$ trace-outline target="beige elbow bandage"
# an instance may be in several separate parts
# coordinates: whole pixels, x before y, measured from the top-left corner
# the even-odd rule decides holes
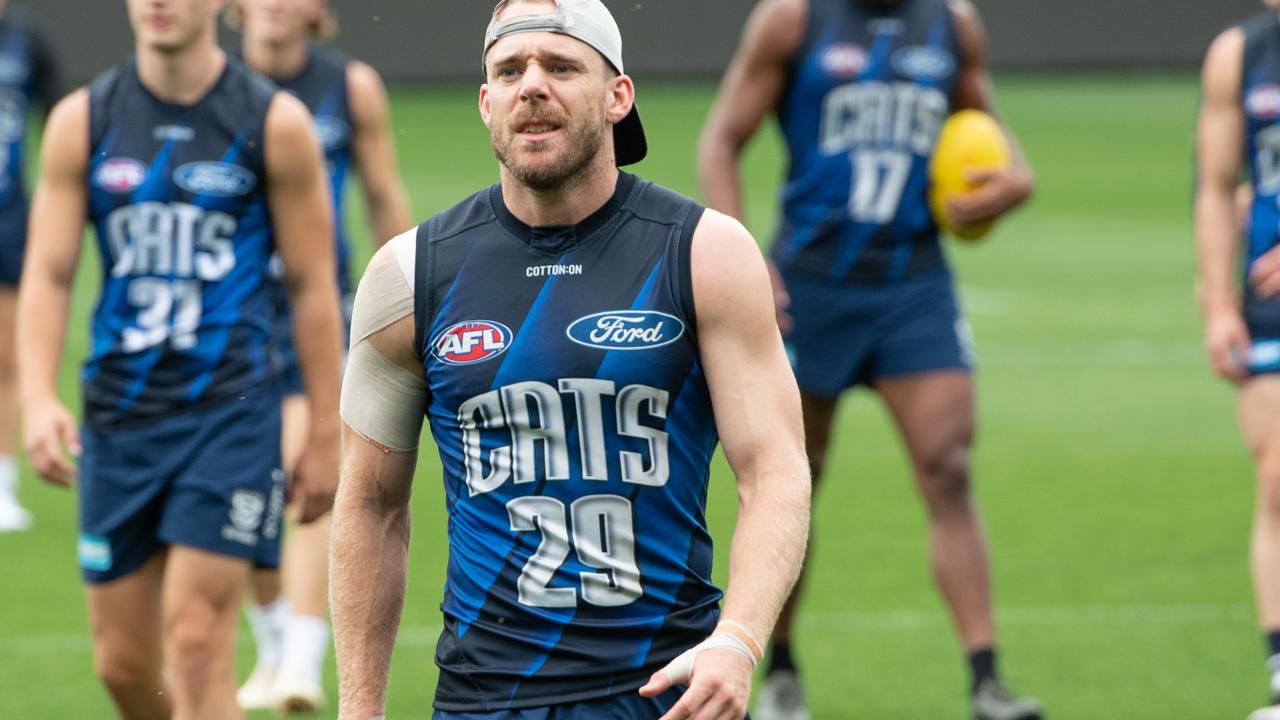
[[[351,346],[342,385],[340,412],[343,421],[360,436],[392,451],[407,452],[417,448],[429,396],[425,378],[389,360],[373,346],[368,338],[414,312],[413,292],[390,252],[375,258],[358,287],[352,314]]]

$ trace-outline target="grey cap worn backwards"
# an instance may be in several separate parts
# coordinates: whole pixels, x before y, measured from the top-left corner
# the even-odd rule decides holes
[[[510,35],[531,32],[549,32],[570,36],[588,45],[600,53],[619,74],[624,73],[621,33],[612,15],[600,0],[556,0],[557,12],[546,14],[519,16],[493,23],[486,37],[482,62],[491,47],[499,40]],[[618,165],[628,165],[641,161],[647,155],[647,142],[637,107],[633,104],[631,112],[614,127],[615,158]]]

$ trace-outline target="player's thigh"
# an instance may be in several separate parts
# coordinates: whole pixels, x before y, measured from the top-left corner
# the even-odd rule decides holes
[[[241,600],[248,586],[251,564],[246,560],[194,548],[177,545],[170,548],[163,588],[164,643],[171,663],[178,663],[178,672],[200,668],[205,670],[228,669],[234,664],[234,642]]]
[[[1238,392],[1238,416],[1243,436],[1257,463],[1274,463],[1280,471],[1280,373],[1268,373],[1253,376],[1240,385]]]
[[[918,470],[930,470],[942,465],[953,467],[955,463],[967,462],[967,453],[972,444],[975,429],[973,380],[969,371],[961,369],[948,369],[880,379],[874,385],[895,420],[913,463]]]
[[[135,570],[110,582],[86,585],[86,596],[90,627],[94,643],[95,664],[98,674],[106,679],[139,680],[158,676],[162,665],[162,589],[167,554],[160,552],[153,555]]]
[[[15,344],[15,324],[17,291],[16,287],[0,283],[0,382],[14,372],[15,356],[14,348]]]
[[[812,480],[816,483],[820,480],[830,448],[830,442],[838,406],[838,396],[823,395],[801,392],[801,398],[806,450],[812,474]]]

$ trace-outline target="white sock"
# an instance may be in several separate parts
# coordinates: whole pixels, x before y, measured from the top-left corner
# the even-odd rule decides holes
[[[284,653],[280,670],[281,677],[304,679],[321,686],[323,667],[330,640],[330,628],[327,621],[316,617],[295,615],[290,617],[285,627],[284,640]]]
[[[283,638],[286,621],[289,616],[288,602],[281,598],[268,605],[262,606],[251,604],[246,612],[257,650],[257,663],[262,666],[277,667],[281,662],[283,650]]]
[[[7,502],[16,503],[17,469],[17,465],[16,460],[12,456],[0,455],[0,502]]]

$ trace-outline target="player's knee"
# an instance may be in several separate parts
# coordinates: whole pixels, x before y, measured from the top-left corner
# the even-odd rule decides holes
[[[126,696],[146,691],[162,691],[163,687],[158,659],[144,657],[135,649],[128,647],[101,647],[94,650],[94,673],[113,696]]]
[[[947,444],[924,457],[918,462],[918,471],[921,488],[930,506],[936,510],[948,510],[968,505],[970,498],[970,447],[968,441],[957,441]]]
[[[13,350],[10,343],[0,343],[0,383],[8,382],[12,382],[16,372],[16,365]]]
[[[200,683],[217,660],[224,645],[228,645],[227,639],[220,636],[221,623],[211,621],[212,612],[186,612],[171,619],[166,630],[166,641],[176,680],[186,683]]]
[[[1272,517],[1280,518],[1280,453],[1268,453],[1258,459],[1259,500],[1262,510]]]

